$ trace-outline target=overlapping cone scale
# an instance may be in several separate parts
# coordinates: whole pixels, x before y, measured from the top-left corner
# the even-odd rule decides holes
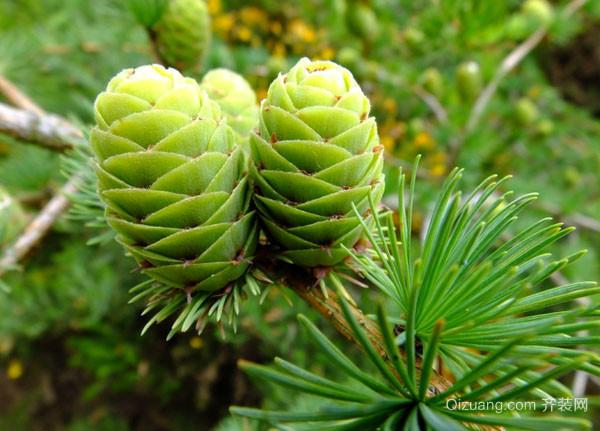
[[[218,68],[210,71],[204,77],[201,83],[201,87],[206,91],[211,99],[218,103],[229,124],[233,129],[236,134],[236,139],[238,143],[246,143],[251,130],[255,128],[258,122],[258,108],[256,100],[256,94],[247,81],[240,75],[230,70],[222,68]]]
[[[353,203],[364,217],[369,218],[369,193],[376,205],[383,195],[384,181],[382,172],[383,154],[379,141],[375,119],[369,116],[370,103],[348,70],[332,62],[314,61],[303,58],[285,75],[281,75],[273,81],[261,106],[259,131],[250,137],[254,165],[251,172],[256,184],[255,202],[265,230],[270,239],[281,247],[281,257],[301,266],[327,266],[336,264],[348,256],[343,247],[353,247],[362,235],[362,225],[353,210]]]
[[[200,65],[209,49],[211,39],[210,16],[204,0],[168,0],[167,7],[159,20],[153,28],[153,32],[158,52],[162,60],[168,65],[183,70],[196,68]]]
[[[99,194],[106,206],[106,219],[118,234],[118,239],[138,262],[143,271],[155,279],[169,285],[211,291],[219,289],[241,276],[245,271],[256,244],[257,228],[254,214],[249,209],[251,194],[245,153],[235,144],[233,132],[221,115],[219,107],[211,101],[195,80],[184,77],[176,70],[155,65],[122,71],[110,81],[106,90],[98,96],[95,105],[97,125],[91,132],[91,145],[95,154]]]

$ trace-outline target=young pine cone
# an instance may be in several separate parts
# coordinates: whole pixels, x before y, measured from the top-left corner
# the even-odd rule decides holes
[[[156,46],[161,59],[169,66],[175,67],[180,70],[198,69],[209,49],[211,37],[210,16],[204,0],[168,0],[168,3],[161,17],[152,29],[151,33],[155,39]]]
[[[342,246],[351,247],[361,238],[362,226],[352,207],[353,202],[363,216],[368,216],[370,192],[376,205],[383,194],[384,182],[382,173],[383,155],[379,141],[375,119],[369,116],[370,103],[348,70],[332,62],[310,60],[304,57],[285,75],[280,75],[270,86],[267,97],[261,104],[259,133],[252,135],[250,139],[254,163],[252,170],[257,188],[255,202],[265,229],[270,239],[282,248],[281,256],[299,265],[308,266],[325,266],[337,264],[348,255]]]
[[[248,182],[245,153],[235,143],[233,132],[221,115],[219,108],[193,79],[185,78],[175,70],[152,65],[122,71],[109,82],[107,89],[98,96],[95,103],[97,125],[91,132],[91,144],[96,156],[99,194],[106,206],[106,216],[109,223],[118,233],[118,239],[138,262],[143,271],[153,278],[171,286],[211,291],[224,287],[244,273],[256,246],[257,228],[254,213],[248,210],[252,193]]]

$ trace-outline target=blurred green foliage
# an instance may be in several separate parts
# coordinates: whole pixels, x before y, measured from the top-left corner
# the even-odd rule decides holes
[[[351,69],[370,96],[389,164],[391,188],[396,166],[409,166],[416,154],[422,154],[426,179],[419,191],[415,236],[426,219],[431,198],[453,163],[466,168],[466,183],[473,185],[491,173],[516,175],[510,186],[520,193],[540,191],[540,204],[523,220],[523,224],[548,213],[579,228],[556,250],[559,256],[587,247],[590,254],[570,267],[565,278],[600,279],[600,138],[600,123],[586,106],[576,106],[563,96],[565,89],[590,85],[566,74],[558,87],[547,78],[556,62],[549,61],[558,49],[577,52],[577,39],[600,20],[600,1],[589,0],[578,13],[569,16],[564,9],[568,2],[451,0],[439,1],[379,0],[302,0],[287,2],[268,0],[207,0],[213,27],[213,44],[201,74],[214,67],[229,67],[242,74],[251,82],[261,100],[271,79],[302,56],[336,60]],[[218,327],[204,336],[180,335],[166,345],[164,327],[139,338],[142,323],[137,306],[127,305],[127,290],[141,279],[115,243],[91,247],[84,245],[95,233],[65,217],[24,264],[24,271],[11,273],[3,280],[12,290],[0,293],[0,400],[0,429],[139,430],[209,429],[225,416],[229,403],[260,404],[260,398],[235,368],[235,358],[244,357],[259,361],[277,352],[310,369],[315,352],[297,332],[294,315],[305,307],[296,299],[284,299],[282,291],[268,294],[268,312],[254,298],[245,306],[238,334],[228,334],[227,342],[217,341]],[[46,110],[84,124],[91,123],[93,99],[118,70],[154,61],[147,35],[121,0],[83,2],[79,0],[3,0],[0,4],[0,71]],[[0,137],[0,184],[33,215],[62,181],[60,155]],[[539,46],[502,80],[478,122],[467,130],[480,89],[494,79],[503,59],[543,25],[549,29]],[[255,429],[243,420],[228,418],[216,428],[220,431]],[[280,408],[291,402],[287,395],[265,386],[274,407]],[[476,64],[478,71],[461,72],[463,64]],[[302,399],[305,409],[316,401]],[[591,395],[599,390],[589,381]]]

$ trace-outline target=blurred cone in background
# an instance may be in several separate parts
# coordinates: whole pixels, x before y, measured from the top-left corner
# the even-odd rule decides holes
[[[348,26],[352,33],[353,33],[367,42],[373,42],[378,37],[380,28],[377,17],[372,8],[365,4],[358,2],[353,2],[348,5],[347,12],[347,18]]]
[[[146,28],[159,61],[166,66],[171,66],[183,71],[200,69],[203,61],[210,47],[211,37],[211,25],[209,12],[204,0],[128,0],[128,6],[138,22]]]
[[[480,67],[478,63],[473,61],[465,62],[459,65],[456,72],[456,79],[459,93],[464,100],[469,101],[474,100],[481,91],[483,86],[483,82]]]

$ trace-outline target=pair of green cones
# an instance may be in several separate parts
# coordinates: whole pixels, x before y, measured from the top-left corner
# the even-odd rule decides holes
[[[258,110],[254,93],[240,76],[225,70],[216,70],[209,73],[200,84],[174,70],[155,65],[125,70],[115,76],[96,100],[95,108],[97,125],[92,131],[91,144],[95,155],[99,194],[106,206],[106,219],[118,234],[118,239],[149,276],[162,283],[188,290],[214,291],[225,287],[243,275],[252,261],[261,227],[271,243],[274,256],[295,264],[308,267],[335,265],[348,256],[345,247],[353,247],[361,237],[362,226],[353,206],[366,218],[370,210],[369,196],[377,203],[383,193],[383,157],[374,118],[369,116],[370,104],[349,71],[334,63],[303,58],[288,73],[275,79]]]

